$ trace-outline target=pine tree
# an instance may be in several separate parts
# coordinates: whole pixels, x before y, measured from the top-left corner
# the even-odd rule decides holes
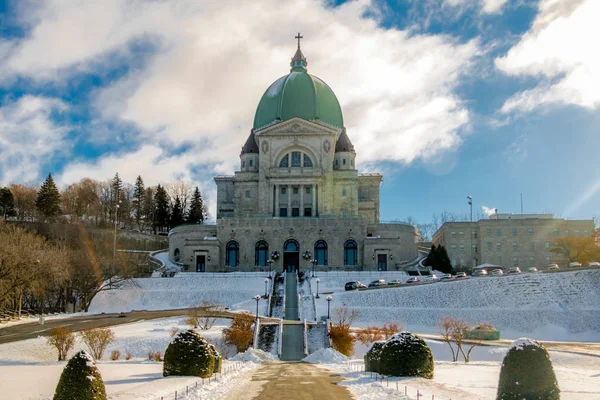
[[[155,196],[154,225],[154,229],[158,228],[160,231],[164,228],[169,226],[170,218],[169,207],[169,203],[168,196],[165,189],[161,185],[157,185]]]
[[[141,177],[142,176],[138,176],[135,183],[132,204],[133,211],[135,220],[138,226],[138,229],[141,229],[141,223],[143,218],[144,212],[144,208],[145,192],[144,183]]]
[[[194,223],[203,224],[205,220],[206,215],[203,200],[201,194],[198,187],[196,187],[192,197],[191,203],[190,204],[190,208],[187,221],[189,223]]]
[[[142,213],[145,224],[150,224],[154,229],[154,233],[156,233],[154,221],[155,209],[155,189],[151,187],[145,189],[144,199],[143,204],[143,213]]]
[[[38,192],[36,203],[36,207],[43,216],[47,219],[51,219],[59,215],[61,211],[60,206],[61,201],[60,194],[56,186],[51,174],[49,174]]]
[[[184,218],[182,209],[181,205],[181,201],[179,197],[176,197],[172,210],[170,222],[170,227],[173,228],[184,223]]]
[[[121,179],[117,172],[111,182],[111,192],[112,198],[111,200],[113,213],[112,217],[113,223],[118,217],[118,210],[117,206],[122,197],[122,192],[123,184]]]
[[[444,246],[438,244],[436,258],[439,267],[440,269],[439,270],[445,273],[452,273],[453,270],[452,265],[446,250]]]
[[[5,220],[9,216],[15,215],[14,203],[14,199],[13,195],[11,191],[8,187],[3,187],[5,188],[0,188],[0,214]]]

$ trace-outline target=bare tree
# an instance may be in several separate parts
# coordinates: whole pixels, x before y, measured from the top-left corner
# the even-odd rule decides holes
[[[470,329],[470,325],[464,320],[447,316],[441,319],[439,324],[442,336],[444,340],[451,348],[453,357],[453,361],[457,361],[459,356],[462,355],[465,362],[469,362],[472,350],[477,346],[481,345],[481,339],[473,340],[468,341],[469,347],[465,353],[466,333]],[[455,343],[457,349],[454,351],[451,342]]]
[[[437,229],[435,229],[434,225],[435,224],[432,223],[428,224],[417,224],[418,240],[420,242],[428,242],[432,241],[433,236]]]
[[[22,221],[27,221],[25,220],[33,221],[36,214],[36,207],[35,202],[36,202],[38,186],[33,184],[11,184],[10,189],[13,195],[14,201],[15,211],[17,215],[17,220]]]
[[[410,225],[414,227],[417,227],[418,223],[417,222],[412,216],[408,216],[405,221],[408,225]]]
[[[184,215],[187,211],[189,206],[189,202],[192,196],[194,188],[190,182],[186,181],[176,181],[178,182],[168,183],[165,187],[168,195],[172,204],[176,198],[179,198]]]
[[[454,319],[448,316],[444,316],[439,322],[440,332],[444,341],[448,344],[451,350],[452,354],[452,361],[455,362],[458,360],[458,348],[456,352],[452,344],[453,338],[452,340],[453,325]]]

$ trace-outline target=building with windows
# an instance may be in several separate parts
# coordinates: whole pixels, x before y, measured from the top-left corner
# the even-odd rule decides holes
[[[569,261],[550,251],[553,239],[561,237],[576,236],[590,236],[594,229],[594,220],[567,220],[560,218],[555,218],[550,214],[494,214],[488,219],[472,222],[447,222],[434,234],[433,244],[445,246],[453,267],[471,268],[484,263],[502,266],[507,268],[513,267],[527,268],[531,267],[544,268],[551,263],[565,264]]]
[[[291,62],[291,72],[270,85],[259,102],[250,134],[241,150],[239,170],[232,175],[214,177],[217,188],[217,205],[216,224],[180,226],[171,230],[169,237],[170,259],[181,264],[184,271],[249,271],[269,268],[291,271],[315,267],[319,269],[395,270],[417,257],[416,229],[408,224],[380,224],[379,191],[383,176],[377,173],[358,173],[356,166],[356,151],[344,127],[342,111],[336,96],[326,83],[307,72],[307,62],[299,46]]]

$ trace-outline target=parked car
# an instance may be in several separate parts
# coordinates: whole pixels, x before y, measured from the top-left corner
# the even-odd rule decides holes
[[[538,270],[536,267],[530,267],[526,270],[531,273],[535,273],[539,271]]]
[[[547,269],[550,270],[555,270],[559,269],[559,266],[556,264],[552,264],[548,265]]]
[[[588,262],[587,266],[590,267],[600,267],[600,262]]]
[[[357,282],[351,281],[352,282],[347,282],[345,285],[345,290],[347,291],[356,290],[358,287]]]
[[[406,283],[409,284],[415,283],[419,283],[420,281],[418,277],[412,277],[408,279]]]
[[[367,287],[368,286],[360,281],[357,281],[357,289],[366,289]]]
[[[493,271],[492,269],[491,276],[503,276],[504,274],[503,270],[499,269],[494,269]]]
[[[452,274],[442,274],[444,275],[440,275],[439,279],[442,280],[448,280],[452,279]]]
[[[569,268],[578,268],[582,267],[582,264],[578,262],[572,262],[570,263],[569,264]]]
[[[455,275],[455,279],[458,279],[467,278],[467,276],[466,272],[459,272]]]
[[[511,267],[507,272],[508,275],[513,274],[520,274],[521,272],[520,268],[518,267]]]
[[[386,281],[382,279],[378,280],[376,280],[369,283],[368,286],[369,288],[376,287],[384,286],[386,285]]]
[[[387,285],[401,285],[402,283],[402,281],[400,280],[392,280],[387,283]]]
[[[474,277],[483,277],[488,276],[488,272],[485,270],[476,270],[478,271],[474,271],[471,276]]]
[[[428,275],[424,277],[424,282],[429,282],[431,283],[436,282],[440,280],[437,275],[433,274],[432,275]]]

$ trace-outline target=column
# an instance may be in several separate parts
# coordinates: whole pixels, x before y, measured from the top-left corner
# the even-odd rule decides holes
[[[316,215],[316,206],[317,208],[316,201],[316,184],[312,184],[311,192],[312,194],[312,207],[311,209],[312,217],[315,217]]]
[[[280,188],[278,184],[275,184],[275,193],[276,191],[275,198],[275,202],[274,207],[275,207],[274,211],[274,215],[277,217],[279,217],[279,200]]]
[[[300,208],[299,212],[301,217],[305,216],[304,215],[304,205],[303,200],[304,186],[302,185],[299,186],[300,198]]]
[[[292,188],[291,184],[288,184],[287,187],[287,216],[290,217],[291,217],[292,210],[291,207],[291,200]]]

